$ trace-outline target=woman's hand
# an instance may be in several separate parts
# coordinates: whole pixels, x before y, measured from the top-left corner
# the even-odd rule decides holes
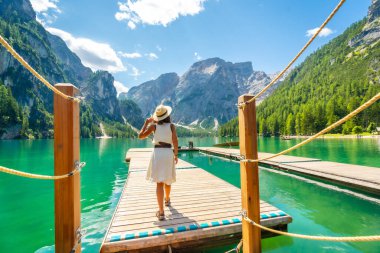
[[[153,123],[154,121],[155,120],[151,117],[147,118],[145,122],[148,123]]]
[[[178,162],[178,158],[179,157],[175,156],[174,157],[175,164],[179,163]]]
[[[155,131],[155,125],[149,123],[154,122],[154,119],[152,118],[147,118],[143,126],[138,135],[139,140],[140,139],[144,139],[148,137],[149,135]]]

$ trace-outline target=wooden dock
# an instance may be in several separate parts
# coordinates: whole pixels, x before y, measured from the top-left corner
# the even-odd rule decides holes
[[[241,239],[241,218],[238,214],[241,210],[241,193],[240,189],[187,162],[180,160],[177,165],[177,181],[173,186],[171,199],[172,205],[165,208],[166,220],[158,222],[155,216],[157,209],[155,190],[155,184],[145,181],[145,173],[152,149],[130,149],[125,159],[130,161],[128,177],[117,207],[101,247],[101,252],[168,252],[169,245],[175,252],[200,252],[195,249],[235,243]],[[284,212],[261,200],[261,224],[281,230],[287,230],[287,224],[291,222],[292,218]],[[263,237],[274,236],[263,233]]]
[[[380,195],[380,168],[374,167],[356,165],[325,161],[318,159],[293,156],[283,155],[275,158],[258,162],[263,165],[269,165],[276,168],[319,178],[342,185],[361,190],[373,194]],[[227,158],[238,160],[240,159],[240,151],[236,149],[213,147],[201,147],[197,149],[208,154],[215,155]],[[259,152],[259,158],[266,158],[274,154]]]

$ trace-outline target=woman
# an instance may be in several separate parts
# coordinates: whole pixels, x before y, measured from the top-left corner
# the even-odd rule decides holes
[[[165,206],[170,206],[170,198],[171,184],[176,181],[175,165],[178,161],[178,140],[175,127],[171,122],[170,115],[172,108],[168,106],[160,105],[156,108],[152,117],[147,119],[144,124],[138,135],[139,139],[145,139],[152,133],[154,133],[153,140],[154,148],[147,172],[146,179],[157,183],[156,193],[159,209],[156,214],[157,218],[161,221],[165,219],[164,208],[164,191],[165,193]]]

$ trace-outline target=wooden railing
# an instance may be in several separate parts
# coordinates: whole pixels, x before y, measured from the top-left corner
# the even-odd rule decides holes
[[[242,209],[246,211],[248,217],[252,217],[253,222],[260,223],[260,206],[259,187],[258,162],[252,163],[243,162],[240,163],[241,183]],[[254,101],[238,109],[239,129],[240,153],[245,159],[258,159],[256,116],[256,102]],[[248,252],[257,253],[261,252],[261,232],[260,228],[253,226],[243,219],[242,224],[243,246],[243,252]],[[241,95],[238,100],[238,104],[244,103],[252,99],[253,95]]]

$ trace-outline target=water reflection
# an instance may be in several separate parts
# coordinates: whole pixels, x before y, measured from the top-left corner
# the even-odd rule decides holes
[[[105,151],[107,147],[107,143],[109,143],[110,139],[102,138],[103,139],[99,139],[99,147],[98,149],[99,153],[99,157],[100,157],[104,154],[104,150]]]

